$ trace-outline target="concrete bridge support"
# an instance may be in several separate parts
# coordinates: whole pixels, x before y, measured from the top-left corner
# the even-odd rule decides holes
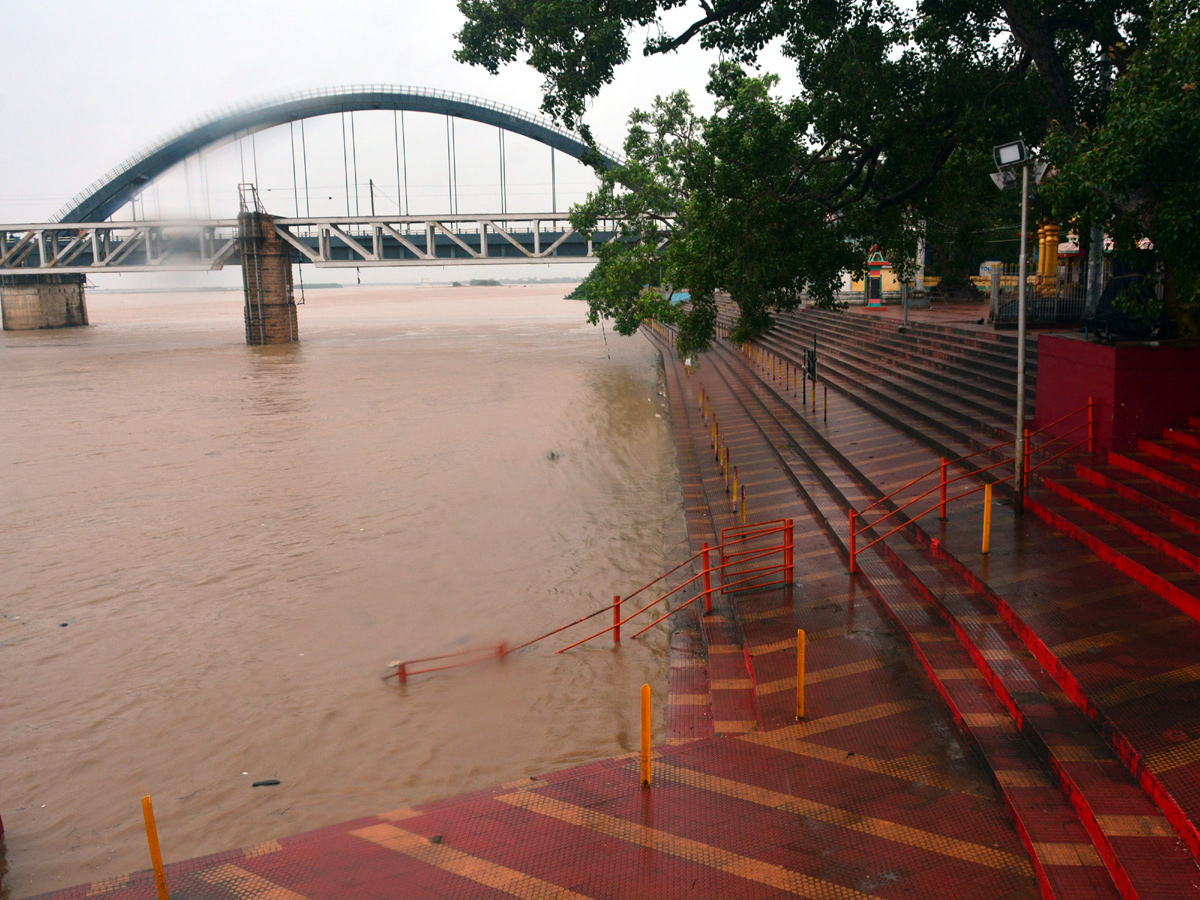
[[[239,247],[241,255],[245,305],[244,312],[247,345],[287,343],[299,340],[293,288],[292,250],[275,232],[273,216],[259,212],[242,212],[239,217]]]
[[[84,290],[85,276],[81,274],[49,274],[33,275],[7,274],[0,276],[0,316],[4,330],[13,331],[83,326],[88,324]]]

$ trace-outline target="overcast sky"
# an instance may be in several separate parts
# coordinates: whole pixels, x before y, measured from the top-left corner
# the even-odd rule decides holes
[[[365,2],[344,5],[300,0],[124,0],[36,3],[0,0],[4,7],[5,49],[0,58],[0,124],[0,222],[44,221],[92,181],[162,135],[229,104],[311,88],[370,83],[410,85],[461,91],[535,112],[541,103],[540,76],[522,64],[510,66],[498,77],[452,60],[461,19],[452,0]],[[146,214],[231,215],[241,174],[248,161],[271,211],[295,213],[290,145],[299,135],[285,126],[208,154],[203,178],[197,162],[173,172],[145,194]],[[596,101],[588,120],[601,143],[619,148],[630,110],[649,105],[655,95],[684,87],[704,106],[705,71],[717,56],[691,47],[669,57],[640,58],[641,34],[633,36],[637,56]],[[409,203],[415,213],[445,212],[450,201],[445,119],[411,113],[406,117]],[[356,113],[359,188],[350,205],[367,213],[371,180],[380,212],[397,209],[405,178],[397,178],[392,113]],[[499,212],[498,131],[473,123],[455,122],[460,212]],[[339,117],[326,117],[305,123],[311,187],[306,200],[314,213],[344,212],[347,199]],[[514,136],[505,138],[510,210],[547,209],[551,203],[548,148]],[[560,154],[556,162],[556,197],[559,207],[582,198],[592,184],[590,173]],[[787,66],[776,54],[768,58],[776,71]],[[676,20],[687,24],[695,8]]]

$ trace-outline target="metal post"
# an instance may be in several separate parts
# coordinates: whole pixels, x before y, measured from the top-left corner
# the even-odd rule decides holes
[[[909,303],[907,282],[901,282],[900,287],[901,297],[903,308],[903,324],[907,329],[908,323]]]
[[[1027,489],[1028,487],[1030,475],[1030,460],[1033,449],[1031,445],[1030,435],[1030,431],[1027,427],[1024,431],[1024,480],[1023,487]]]
[[[850,574],[856,574],[856,544],[855,521],[856,515],[855,511],[852,507],[849,511],[849,570]]]
[[[947,469],[948,465],[947,460],[944,456],[941,462],[940,506],[939,516],[942,521],[946,521],[947,481]]]
[[[706,613],[711,613],[712,609],[711,596],[710,555],[710,547],[706,541],[702,546],[703,577],[704,591],[704,604]]]
[[[1096,440],[1095,397],[1089,397],[1088,404],[1088,445],[1089,453],[1094,455],[1097,451]]]
[[[1095,315],[1102,291],[1104,239],[1104,232],[1102,228],[1092,227],[1088,248],[1085,316]]]
[[[787,579],[788,583],[794,583],[794,520],[787,518],[786,523],[785,541],[786,549],[785,553],[787,570]]]
[[[1022,168],[1021,229],[1018,281],[1018,339],[1017,384],[1014,466],[1014,513],[1021,516],[1024,506],[1024,457],[1026,350],[1026,289],[1029,167],[1027,162]]]
[[[620,643],[620,632],[621,612],[620,610],[622,599],[619,595],[614,595],[613,610],[614,628],[613,626],[614,643]]]

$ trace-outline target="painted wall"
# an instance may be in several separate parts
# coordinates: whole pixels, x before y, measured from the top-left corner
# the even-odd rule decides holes
[[[1139,439],[1161,439],[1164,428],[1185,424],[1188,416],[1200,413],[1200,347],[1158,346],[1147,344],[1116,346],[1086,341],[1082,335],[1043,335],[1038,338],[1036,412],[1037,427],[1053,421],[1085,405],[1090,397],[1096,398],[1097,440],[1099,452],[1134,450]],[[1050,435],[1062,435],[1086,420],[1086,416],[1075,416],[1049,430]],[[1087,435],[1084,427],[1060,443],[1064,447]]]

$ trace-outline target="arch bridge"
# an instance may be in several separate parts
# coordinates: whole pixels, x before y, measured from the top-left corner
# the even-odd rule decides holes
[[[225,110],[177,130],[124,161],[75,196],[46,222],[0,226],[0,302],[5,330],[87,324],[82,284],[88,274],[212,270],[242,265],[248,343],[272,342],[266,322],[274,316],[287,324],[278,340],[295,340],[295,308],[291,289],[293,263],[328,268],[433,265],[576,263],[594,258],[595,242],[617,240],[618,231],[612,223],[589,239],[573,231],[565,213],[486,213],[421,216],[402,215],[273,217],[263,208],[252,186],[243,185],[242,214],[236,219],[115,221],[110,218],[162,175],[191,156],[277,126],[319,116],[369,110],[430,113],[484,123],[529,138],[579,160],[612,166],[620,159],[605,148],[591,149],[579,136],[542,117],[486,99],[434,89],[379,84],[308,91]]]

